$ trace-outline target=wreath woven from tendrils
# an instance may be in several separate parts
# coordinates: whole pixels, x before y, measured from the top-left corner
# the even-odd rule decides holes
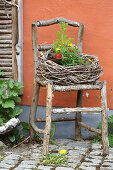
[[[98,57],[91,55],[81,54],[81,57],[84,56],[86,60],[90,59],[91,61],[90,65],[84,65],[70,66],[66,66],[60,65],[56,63],[53,61],[49,60],[50,57],[49,56],[51,52],[51,50],[46,51],[48,52],[40,52],[39,58],[39,62],[37,70],[37,77],[40,81],[41,82],[49,82],[52,84],[57,85],[68,86],[66,85],[84,84],[94,83],[99,79],[103,72],[102,69],[99,64]]]

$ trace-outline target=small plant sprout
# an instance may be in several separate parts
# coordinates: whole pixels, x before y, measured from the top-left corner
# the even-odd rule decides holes
[[[60,150],[58,154],[51,153],[47,153],[45,156],[41,156],[43,157],[39,160],[38,161],[37,165],[53,165],[54,163],[55,166],[64,165],[68,165],[68,157],[67,152],[64,148],[63,150]]]

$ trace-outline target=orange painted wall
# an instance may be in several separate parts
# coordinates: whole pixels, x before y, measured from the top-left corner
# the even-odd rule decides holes
[[[83,44],[83,52],[89,54],[93,54],[99,57],[100,64],[103,68],[104,73],[100,80],[107,80],[107,85],[108,107],[113,110],[113,90],[112,92],[113,86],[113,0],[55,0],[24,0],[24,29],[24,48],[23,63],[24,69],[23,67],[24,73],[24,92],[21,104],[26,105],[31,105],[32,96],[33,90],[33,55],[32,51],[31,32],[31,25],[32,21],[42,20],[46,20],[51,19],[57,17],[62,17],[76,21],[85,23],[85,28]],[[63,93],[56,93],[53,102],[54,106],[75,106],[76,96],[76,92],[70,92],[65,94]],[[41,28],[40,27],[38,31],[39,35],[38,39],[39,43],[43,43],[45,41],[49,43],[56,39],[56,32],[59,27],[55,25],[51,27]],[[99,97],[98,92],[94,92],[90,91],[88,97],[86,97],[86,92],[84,92],[84,99],[83,105],[88,106],[95,106],[100,104],[98,99]],[[45,89],[41,89],[39,104],[41,105],[45,105],[45,101],[46,91]],[[69,36],[76,38],[76,33],[75,28],[68,31]]]

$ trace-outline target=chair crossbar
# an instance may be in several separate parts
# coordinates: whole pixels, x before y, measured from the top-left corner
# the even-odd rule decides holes
[[[77,107],[75,108],[62,108],[52,109],[52,112],[55,114],[63,114],[67,113],[67,114],[79,112],[84,112],[91,113],[96,114],[94,113],[98,114],[97,113],[102,111],[103,110],[99,107],[86,107],[80,108],[82,107]]]
[[[78,125],[89,130],[90,131],[95,132],[99,134],[103,133],[102,132],[102,130],[98,129],[96,129],[85,124],[81,122],[77,123],[80,124]]]

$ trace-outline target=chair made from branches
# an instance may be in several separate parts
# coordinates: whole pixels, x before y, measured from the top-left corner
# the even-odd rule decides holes
[[[44,81],[39,77],[41,76],[37,76],[37,71],[40,66],[39,58],[40,56],[39,51],[46,51],[48,50],[53,46],[49,45],[38,45],[37,40],[37,27],[47,26],[59,23],[60,22],[64,22],[68,23],[68,25],[79,28],[78,33],[77,42],[77,46],[81,54],[82,54],[82,45],[84,28],[84,24],[62,18],[55,18],[50,20],[44,21],[36,21],[32,22],[32,44],[33,48],[34,64],[34,78],[33,91],[33,95],[31,107],[30,112],[30,117],[29,121],[30,125],[30,139],[33,140],[35,135],[35,133],[39,133],[44,134],[43,149],[43,155],[45,155],[49,150],[49,142],[51,126],[51,121],[67,121],[75,120],[76,124],[75,129],[75,140],[81,140],[81,127],[87,128],[90,131],[95,132],[101,135],[102,135],[103,154],[108,154],[108,144],[109,146],[108,137],[108,127],[107,123],[108,113],[107,107],[106,92],[106,81],[102,82],[95,81],[95,83],[76,84],[72,85],[59,85],[52,83],[48,81]],[[76,107],[74,108],[60,108],[52,109],[52,105],[53,91],[65,92],[66,91],[77,91],[77,100]],[[47,90],[46,105],[46,110],[45,129],[43,130],[38,128],[36,124],[35,123],[37,122],[36,115],[37,107],[39,96],[39,91],[41,86],[46,86]],[[82,101],[83,91],[86,90],[100,90],[101,102],[101,107],[82,107]],[[91,113],[95,114],[100,112],[102,115],[102,129],[96,129],[85,124],[81,122],[81,112],[84,113]],[[76,113],[76,117],[72,118],[60,118],[54,119],[52,120],[52,113],[57,114]],[[38,119],[38,121],[45,121],[42,119]]]

